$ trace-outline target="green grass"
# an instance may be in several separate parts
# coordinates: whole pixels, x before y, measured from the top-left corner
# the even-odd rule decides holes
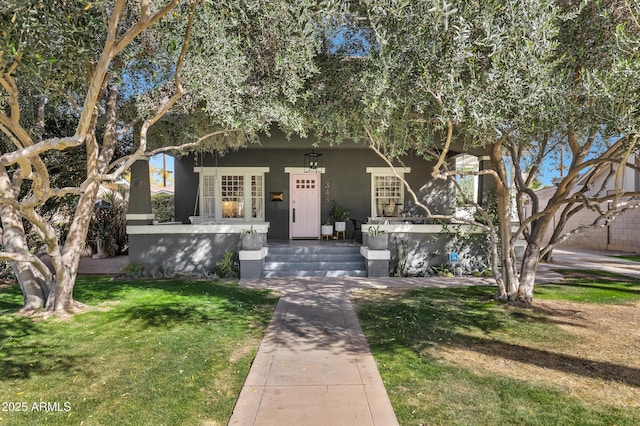
[[[0,290],[0,403],[5,403],[0,415],[0,425],[66,424],[103,425],[161,425],[226,424],[274,308],[275,299],[269,292],[244,290],[230,284],[196,281],[113,281],[104,277],[78,279],[75,292],[75,299],[98,308],[69,318],[30,319],[14,314],[20,307],[22,296],[17,286]],[[26,403],[27,412],[10,412],[8,403]],[[40,402],[49,402],[56,411],[37,410]]]
[[[624,276],[603,271],[591,270],[587,271],[571,270],[557,270],[565,276],[565,280],[558,284],[548,284],[536,286],[535,297],[540,299],[557,300],[564,300],[576,302],[590,303],[615,304],[632,302],[640,299],[640,282]]]
[[[575,362],[574,358],[554,354],[553,348],[568,345],[577,338],[559,326],[558,320],[546,316],[544,310],[515,308],[491,301],[495,289],[489,286],[445,289],[421,289],[401,294],[390,292],[360,292],[353,295],[359,318],[401,425],[484,425],[488,424],[535,425],[598,425],[603,424],[630,425],[640,424],[640,408],[623,409],[583,401],[565,393],[559,386],[534,384],[527,380],[483,372],[465,364],[450,363],[441,353],[445,350],[466,350],[482,355],[491,355],[506,361],[524,361],[540,367],[562,369]],[[616,379],[612,376],[603,379]]]
[[[618,256],[612,256],[614,257],[622,259],[629,260],[637,262],[640,262],[640,255],[622,255]]]

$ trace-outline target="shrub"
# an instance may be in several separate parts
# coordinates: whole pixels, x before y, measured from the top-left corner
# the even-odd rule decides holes
[[[129,262],[122,270],[123,273],[129,277],[134,278],[139,278],[143,277],[144,273],[144,266],[138,262]]]
[[[174,195],[170,194],[156,194],[151,198],[152,206],[152,211],[155,216],[155,219],[159,222],[170,222],[175,220],[175,210]]]
[[[238,263],[235,258],[235,253],[227,249],[224,254],[222,259],[216,263],[216,272],[219,278],[239,278],[239,270]]]

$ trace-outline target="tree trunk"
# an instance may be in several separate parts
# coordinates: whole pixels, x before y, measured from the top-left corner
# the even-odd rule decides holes
[[[73,300],[73,290],[77,276],[81,250],[86,240],[90,221],[96,198],[99,186],[99,183],[95,182],[89,185],[85,193],[80,196],[77,206],[60,259],[61,267],[56,272],[56,283],[46,303],[46,310],[50,312],[61,313],[75,310],[83,305]]]
[[[53,289],[47,300],[46,307],[46,311],[53,313],[67,313],[83,305],[73,301],[73,290],[77,273],[78,263],[74,264],[63,264],[62,270],[56,271],[56,284]]]
[[[21,312],[30,312],[43,308],[50,293],[51,277],[47,277],[37,268],[29,262],[17,262],[12,262],[13,270],[24,296],[24,305]],[[7,204],[0,204],[0,215],[3,231],[3,244],[5,252],[28,256],[29,252],[25,232],[20,214],[14,206]],[[11,183],[5,167],[0,165],[0,191],[6,199],[14,199],[15,191]]]
[[[511,245],[511,234],[510,193],[508,186],[508,177],[502,154],[502,146],[499,141],[488,146],[489,155],[492,167],[496,174],[496,191],[499,239],[500,247],[501,273],[502,283],[498,282],[498,290],[496,294],[496,299],[513,301],[517,299],[517,295],[519,284],[513,248]]]
[[[535,282],[537,268],[539,261],[540,249],[539,245],[533,242],[527,244],[523,258],[520,276],[520,284],[517,301],[528,306],[533,303],[533,293]]]

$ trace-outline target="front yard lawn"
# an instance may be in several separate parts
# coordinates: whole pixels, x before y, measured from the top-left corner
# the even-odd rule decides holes
[[[540,287],[533,307],[526,309],[513,307],[492,301],[494,287],[475,287],[405,291],[362,291],[352,294],[359,318],[401,425],[474,425],[497,424],[538,425],[560,424],[569,425],[640,425],[640,282],[619,276],[585,276],[585,272],[570,272],[563,284]]]
[[[77,281],[75,298],[91,306],[88,311],[68,318],[28,318],[14,314],[21,306],[22,296],[17,285],[0,287],[0,403],[0,425],[68,424],[73,425],[222,425],[227,423],[274,308],[276,299],[270,292],[239,289],[236,285],[217,282],[178,280],[112,280],[106,277],[83,277]]]

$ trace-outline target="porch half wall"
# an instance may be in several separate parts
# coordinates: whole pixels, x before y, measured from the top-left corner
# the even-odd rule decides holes
[[[129,259],[131,263],[137,263],[143,266],[145,275],[171,276],[175,273],[203,276],[209,275],[216,270],[216,263],[223,259],[226,251],[234,252],[234,260],[237,261],[237,254],[241,248],[241,234],[247,227],[243,224],[186,225],[178,224],[169,224],[167,225],[138,225],[128,226],[129,242]],[[267,223],[254,222],[253,227],[262,237],[264,242],[268,227]]]

